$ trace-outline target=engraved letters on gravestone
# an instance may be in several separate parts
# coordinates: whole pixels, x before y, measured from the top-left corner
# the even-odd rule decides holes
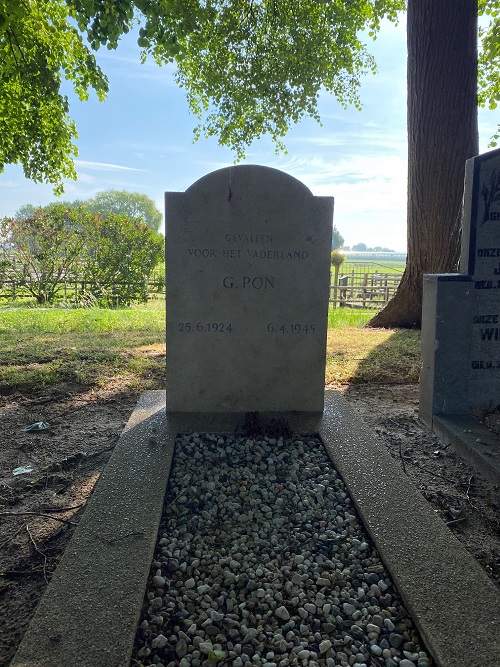
[[[469,376],[469,399],[471,407],[494,408],[500,403],[500,325],[499,321],[500,309],[500,149],[477,157],[467,162],[466,173],[466,191],[465,198],[466,206],[464,218],[462,252],[460,269],[473,277],[473,294],[471,314],[471,340]]]
[[[167,340],[167,407],[170,412],[273,411],[319,411],[323,409],[333,203],[333,198],[316,197],[299,181],[278,170],[255,166],[239,166],[216,171],[195,182],[186,193],[166,193]]]

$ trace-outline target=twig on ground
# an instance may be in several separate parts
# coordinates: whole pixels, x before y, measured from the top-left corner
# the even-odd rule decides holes
[[[73,522],[54,516],[47,514],[36,512],[0,512],[0,516],[38,516],[61,522],[70,525],[74,526],[78,525]]]
[[[465,522],[469,518],[465,517],[461,517],[463,518],[459,518],[445,522],[446,525],[448,526],[456,524]]]
[[[47,584],[49,583],[47,576],[46,567],[47,569],[47,558],[45,554],[39,549],[29,529],[29,525],[27,523],[26,528],[27,532],[34,547],[37,552],[42,556],[44,560],[43,565],[43,573],[44,579]]]
[[[472,501],[469,494],[471,489],[472,483],[472,481],[474,477],[475,476],[471,475],[467,483],[467,487],[465,495],[471,507],[476,510],[478,509],[477,507]]]
[[[467,500],[471,503],[471,500],[469,494],[470,491],[473,478],[473,475],[471,475],[469,479],[467,484],[466,495]]]
[[[86,502],[79,504],[75,506],[60,508],[43,508],[44,512],[55,513],[60,513],[78,509],[86,505]]]
[[[424,471],[433,476],[437,477],[446,481],[454,485],[456,485],[456,481],[453,480],[447,477],[434,472],[418,464],[413,461],[409,460],[408,462],[412,465]]]

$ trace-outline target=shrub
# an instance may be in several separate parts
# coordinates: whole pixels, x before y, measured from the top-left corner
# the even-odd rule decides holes
[[[108,306],[127,305],[135,301],[146,301],[148,282],[151,273],[157,264],[164,259],[164,239],[162,235],[154,231],[141,221],[129,219],[126,215],[110,213],[106,218],[96,217],[92,235],[87,241],[82,265],[83,277],[87,285],[87,290],[98,300],[99,304]]]
[[[86,229],[90,228],[94,215],[81,209],[67,209],[62,205],[56,205],[49,211],[39,208],[32,216],[23,219],[3,218],[0,222],[0,231],[3,248],[10,248],[6,262],[7,272],[18,284],[24,286],[40,305],[52,302],[65,279],[78,263],[86,240]]]

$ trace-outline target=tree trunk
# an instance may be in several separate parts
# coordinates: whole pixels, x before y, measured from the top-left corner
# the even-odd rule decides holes
[[[461,212],[465,166],[465,161],[478,153],[477,110],[477,0],[409,0],[407,18],[408,72],[408,145],[407,266],[400,285],[393,299],[368,324],[373,327],[419,327],[421,322],[422,286],[424,273],[456,272],[460,253]]]

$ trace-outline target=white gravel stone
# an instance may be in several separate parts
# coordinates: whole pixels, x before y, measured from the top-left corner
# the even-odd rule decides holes
[[[279,618],[285,621],[287,621],[290,619],[290,615],[288,611],[285,606],[279,606],[275,611],[275,615]]]
[[[319,648],[320,654],[323,654],[327,652],[332,646],[332,642],[329,640],[325,639],[319,644]]]
[[[230,667],[351,667],[369,664],[369,656],[385,658],[385,667],[418,667],[430,664],[412,624],[398,613],[402,605],[381,562],[369,540],[340,479],[320,442],[313,438],[294,440],[233,437],[193,434],[178,437],[165,503],[165,509],[145,600],[143,615],[139,623],[133,657],[147,666],[176,664],[170,657],[158,663],[163,651],[174,650],[180,667],[207,667],[210,653],[224,655]]]
[[[168,639],[162,634],[159,634],[158,636],[154,638],[151,644],[152,648],[155,649],[161,649],[165,647],[168,643]]]

